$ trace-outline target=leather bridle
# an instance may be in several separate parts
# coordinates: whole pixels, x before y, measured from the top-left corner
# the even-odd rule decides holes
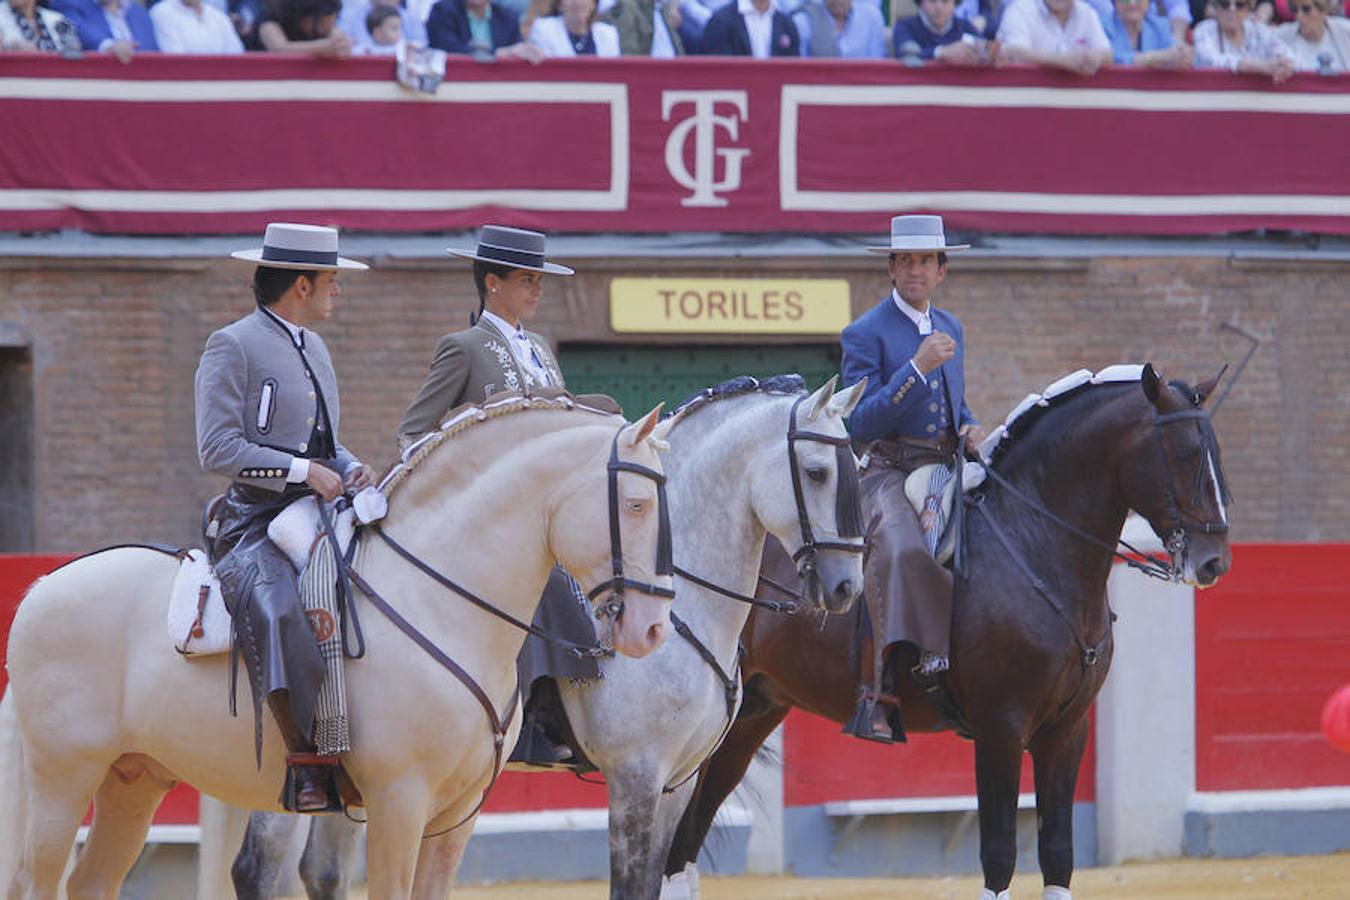
[[[643,476],[653,481],[657,488],[658,535],[654,577],[674,575],[671,547],[671,529],[666,494],[666,476],[662,473],[640,464],[619,459],[618,442],[622,429],[614,437],[607,466],[608,476],[608,513],[613,577],[593,587],[587,594],[587,599],[593,601],[601,594],[609,591],[610,597],[597,609],[597,616],[610,617],[616,624],[624,612],[624,591],[629,589],[665,598],[675,598],[674,590],[654,583],[642,582],[626,577],[624,571],[618,485],[618,476],[623,471]]]
[[[1173,472],[1163,435],[1167,426],[1194,421],[1200,432],[1200,445],[1209,455],[1208,463],[1212,463],[1218,502],[1223,503],[1227,492],[1218,458],[1218,444],[1208,412],[1202,409],[1191,409],[1154,416],[1156,442],[1164,476],[1165,520],[1162,535],[1164,546],[1173,557],[1172,578],[1176,581],[1180,576],[1180,566],[1176,563],[1185,557],[1189,549],[1188,530],[1205,534],[1223,534],[1229,531],[1227,522],[1213,522],[1188,517],[1177,501],[1174,486]]]
[[[866,550],[862,537],[860,499],[856,493],[848,504],[841,495],[836,498],[840,513],[845,505],[857,505],[857,509],[847,510],[852,514],[836,516],[840,538],[857,537],[859,541],[822,541],[815,538],[806,506],[802,484],[801,473],[796,451],[796,442],[803,441],[825,443],[835,447],[839,463],[836,482],[842,492],[844,463],[853,464],[850,438],[845,435],[836,436],[801,430],[797,427],[797,411],[808,395],[803,395],[795,401],[790,412],[787,439],[789,466],[803,544],[791,557],[798,566],[799,575],[804,578],[815,572],[817,551],[822,549],[861,554]],[[855,523],[856,527],[845,526],[844,521]]]

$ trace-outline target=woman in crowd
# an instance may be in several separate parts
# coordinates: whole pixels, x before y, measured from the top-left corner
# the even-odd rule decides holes
[[[1190,66],[1192,55],[1189,45],[1175,42],[1170,22],[1153,10],[1150,0],[1115,0],[1111,17],[1102,16],[1102,23],[1112,48],[1113,62],[1118,65],[1136,65],[1157,68],[1184,68]]]
[[[1205,68],[1226,68],[1233,72],[1269,74],[1276,84],[1285,80],[1293,73],[1293,54],[1268,26],[1251,18],[1252,0],[1212,0],[1210,7],[1215,17],[1199,23],[1193,31],[1195,66]]]
[[[530,26],[529,40],[549,57],[568,57],[586,55],[604,57],[616,57],[620,55],[618,30],[612,25],[595,21],[596,0],[554,0],[550,15],[536,19]]]
[[[0,50],[11,52],[79,54],[80,41],[74,25],[60,13],[38,6],[35,0],[0,0]]]
[[[263,49],[274,52],[299,52],[322,58],[346,58],[352,53],[352,43],[349,37],[336,27],[341,5],[340,0],[280,0],[265,9],[264,18],[258,25],[257,34]]]
[[[1329,0],[1291,0],[1291,9],[1296,15],[1296,21],[1279,26],[1275,32],[1293,54],[1295,70],[1316,71],[1328,74],[1350,72],[1350,21],[1340,17],[1329,18],[1330,6]]]

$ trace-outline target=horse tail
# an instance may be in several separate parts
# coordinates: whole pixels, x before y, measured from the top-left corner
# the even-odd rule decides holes
[[[16,713],[12,691],[6,690],[0,704],[0,889],[10,884],[18,867],[27,812],[26,792],[23,785],[24,767],[22,738]]]

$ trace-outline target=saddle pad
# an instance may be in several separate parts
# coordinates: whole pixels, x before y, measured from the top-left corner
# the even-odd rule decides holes
[[[311,552],[321,533],[322,527],[316,497],[308,495],[289,505],[270,522],[267,530],[268,536],[286,555],[297,571],[303,573],[309,562]],[[350,507],[345,507],[336,514],[335,529],[341,550],[345,553],[354,533],[354,513]]]
[[[918,516],[928,550],[940,564],[944,564],[950,559],[954,549],[954,535],[948,534],[955,489],[955,479],[949,467],[936,463],[916,468],[906,479],[904,487],[906,496]],[[963,492],[969,492],[983,483],[986,477],[984,467],[976,462],[965,462],[962,473]]]
[[[185,656],[203,656],[226,652],[230,645],[231,620],[224,604],[219,582],[204,552],[199,549],[191,549],[181,563],[173,584],[167,615],[167,626],[170,639],[176,651]]]

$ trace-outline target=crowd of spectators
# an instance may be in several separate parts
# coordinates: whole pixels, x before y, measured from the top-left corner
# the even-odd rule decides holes
[[[126,62],[139,52],[222,54],[262,51],[302,53],[325,58],[398,53],[401,46],[418,45],[481,58],[520,58],[534,63],[546,57],[698,54],[755,57],[894,58],[914,66],[929,63],[970,66],[1025,63],[1090,75],[1107,64],[1173,69],[1196,67],[1264,74],[1280,82],[1296,71],[1350,72],[1350,0],[149,0],[149,9],[139,0],[0,0],[0,52],[107,52]]]

